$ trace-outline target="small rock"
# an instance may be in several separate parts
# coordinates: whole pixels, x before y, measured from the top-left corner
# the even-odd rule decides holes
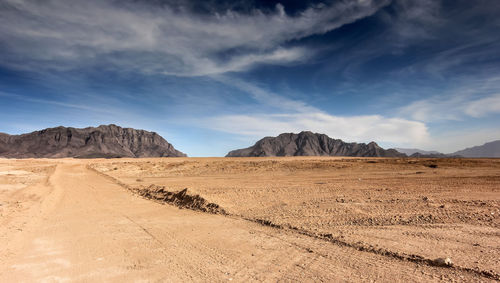
[[[452,260],[448,257],[444,258],[438,258],[433,261],[433,263],[437,266],[445,267],[449,267],[453,266],[453,264]]]

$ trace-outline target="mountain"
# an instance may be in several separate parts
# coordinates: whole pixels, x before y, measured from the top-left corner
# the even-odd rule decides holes
[[[427,151],[419,149],[413,148],[395,148],[398,152],[403,153],[409,156],[414,155],[412,154],[425,155],[439,155],[442,153],[435,151]]]
[[[248,148],[235,150],[228,153],[225,157],[250,157],[273,156],[347,156],[370,157],[405,157],[406,155],[398,152],[393,149],[386,150],[380,147],[374,141],[368,144],[360,143],[346,143],[341,140],[329,138],[327,135],[314,133],[308,131],[304,131],[298,134],[290,133],[283,133],[276,137],[266,137],[260,140],[253,146]]]
[[[417,158],[461,158],[464,156],[452,154],[434,153],[424,154],[417,152],[412,154],[408,157]]]
[[[96,128],[90,127],[81,129],[68,127],[62,127],[50,128],[26,134],[16,135],[11,135],[0,133],[0,156],[11,158],[61,158],[66,157],[89,158],[112,157],[181,157],[187,155],[177,150],[157,133],[129,128],[123,128],[112,124],[110,125],[102,125]]]
[[[461,155],[461,156],[470,158],[477,157],[500,157],[500,140],[489,142],[482,145],[464,149],[453,153],[453,155]]]

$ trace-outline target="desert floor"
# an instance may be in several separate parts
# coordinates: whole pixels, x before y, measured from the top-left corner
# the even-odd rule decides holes
[[[30,159],[24,160],[0,159],[0,282],[65,281],[169,281],[238,282],[261,281],[395,281],[400,282],[457,281],[484,282],[500,280],[500,159],[407,159],[308,157],[288,158],[167,158],[91,160],[65,159]],[[433,260],[448,257],[452,259],[453,267],[441,267]]]

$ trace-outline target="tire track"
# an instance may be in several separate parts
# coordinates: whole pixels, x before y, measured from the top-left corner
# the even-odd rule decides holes
[[[356,243],[352,243],[333,236],[332,234],[320,234],[316,233],[290,225],[283,225],[274,223],[269,220],[245,217],[245,216],[225,212],[219,214],[235,219],[240,219],[258,224],[262,226],[266,226],[274,229],[287,231],[320,240],[326,241],[338,246],[354,249],[361,252],[365,252],[407,262],[411,262],[428,266],[443,268],[464,272],[489,279],[500,281],[500,275],[492,271],[488,271],[477,268],[472,268],[460,266],[455,264],[450,266],[443,267],[434,260],[417,255],[396,252],[381,248],[377,248],[360,242]],[[138,194],[136,189],[126,184],[111,176],[101,172],[87,165],[87,168],[135,194],[140,196],[146,199],[154,201],[161,204],[166,204],[163,201],[151,198],[148,198]]]

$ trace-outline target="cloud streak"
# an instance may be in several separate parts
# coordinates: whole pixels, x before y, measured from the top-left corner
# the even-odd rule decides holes
[[[466,106],[464,112],[469,116],[477,118],[486,116],[490,114],[500,113],[500,92],[491,96],[472,101]]]
[[[339,138],[349,141],[363,142],[374,141],[390,143],[426,143],[430,139],[425,123],[398,118],[389,118],[377,115],[343,116],[332,115],[301,101],[297,101],[266,90],[255,85],[232,78],[230,79],[220,75],[217,80],[230,86],[235,87],[247,93],[263,106],[274,108],[273,114],[255,112],[246,114],[214,116],[204,119],[202,123],[208,128],[233,134],[260,138],[264,136],[277,135],[284,132],[298,132],[306,130],[323,133],[335,138]]]
[[[391,143],[426,143],[429,137],[425,124],[418,122],[395,118],[388,118],[378,115],[348,116],[337,116],[319,112],[311,113],[272,114],[270,115],[263,114],[249,115],[227,115],[215,117],[208,119],[208,125],[213,129],[230,133],[255,137],[260,138],[264,136],[274,136],[284,132],[297,132],[308,130],[315,132],[323,133],[335,138],[340,138],[346,141],[366,142],[373,141]]]
[[[266,13],[256,9],[246,14],[229,11],[218,13],[199,15],[184,9],[174,9],[168,6],[156,6],[146,3],[87,0],[47,1],[5,0],[0,9],[0,37],[3,51],[2,62],[12,67],[34,69],[48,69],[65,70],[100,63],[112,68],[125,68],[132,70],[183,76],[199,76],[246,70],[257,64],[288,64],[302,61],[311,51],[306,52],[303,47],[289,46],[290,41],[330,31],[341,26],[371,15],[390,1],[386,0],[340,1],[330,5],[318,5],[310,7],[294,16],[287,15],[282,5],[278,3],[274,12]]]
[[[475,97],[471,95],[437,96],[425,99],[415,101],[406,106],[401,107],[397,112],[401,117],[409,117],[414,120],[426,122],[434,122],[447,120],[458,121],[462,120],[468,117],[477,118],[485,117],[491,115],[500,113],[500,93],[495,93],[479,97]]]

